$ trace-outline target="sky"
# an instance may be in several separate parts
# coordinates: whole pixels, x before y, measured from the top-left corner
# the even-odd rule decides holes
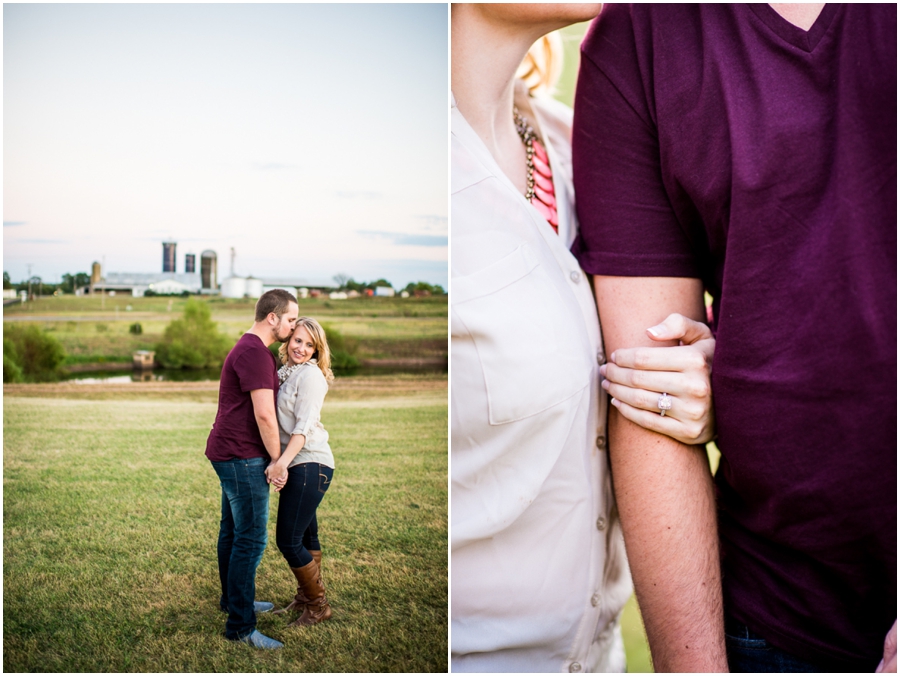
[[[241,276],[287,277],[325,284],[337,273],[365,282],[385,277],[396,289],[418,280],[447,287],[448,189],[448,10],[446,4],[195,4],[7,4],[3,5],[3,264],[14,282],[35,274],[47,282],[59,281],[63,273],[90,272],[92,261],[102,262],[106,272],[162,272],[162,241],[177,241],[177,272],[183,272],[185,255],[211,249],[217,253],[220,282],[231,273],[231,247],[235,248],[234,273]]]

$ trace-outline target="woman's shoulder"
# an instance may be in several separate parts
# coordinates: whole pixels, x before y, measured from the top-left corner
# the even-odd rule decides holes
[[[314,359],[303,364],[303,366],[298,370],[301,375],[300,378],[304,381],[309,383],[322,384],[327,388],[327,381],[324,374]]]

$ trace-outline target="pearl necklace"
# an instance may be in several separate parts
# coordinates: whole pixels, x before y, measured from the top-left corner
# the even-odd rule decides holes
[[[281,385],[298,369],[304,364],[302,363],[299,364],[285,365],[281,367],[278,371],[278,375]]]

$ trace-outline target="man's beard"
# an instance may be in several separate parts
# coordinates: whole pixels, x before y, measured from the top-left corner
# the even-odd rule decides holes
[[[284,337],[278,335],[277,330],[273,331],[275,338],[278,342],[284,343],[288,342],[293,334],[293,330],[289,330]]]

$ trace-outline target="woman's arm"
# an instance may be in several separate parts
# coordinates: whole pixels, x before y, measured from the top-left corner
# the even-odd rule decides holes
[[[622,416],[646,429],[663,434],[688,445],[704,444],[716,437],[715,418],[710,379],[715,340],[706,325],[679,314],[672,314],[662,323],[647,330],[647,335],[655,341],[679,340],[679,345],[660,349],[644,347],[616,349],[609,357],[609,363],[600,368],[605,379],[602,384],[613,398],[611,402],[618,409]],[[662,393],[669,395],[671,407],[662,417],[659,402]]]
[[[317,421],[329,386],[320,370],[314,366],[315,371],[302,375],[295,384],[297,391],[294,406],[294,427],[291,431],[291,438],[275,465],[278,469],[280,476],[287,477],[287,468],[296,456],[305,445],[309,430]],[[276,492],[282,487],[276,486]]]
[[[274,465],[274,474],[279,478],[285,480],[280,483],[275,483],[275,491],[278,492],[283,488],[286,482],[288,474],[287,470],[291,462],[302,449],[306,442],[306,436],[302,434],[294,434],[291,438],[278,460]]]

